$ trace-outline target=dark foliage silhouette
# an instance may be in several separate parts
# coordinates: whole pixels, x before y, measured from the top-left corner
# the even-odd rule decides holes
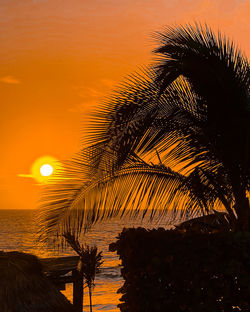
[[[96,246],[92,247],[81,245],[74,235],[73,236],[70,232],[64,234],[64,238],[65,238],[67,242],[72,248],[80,257],[79,269],[83,276],[84,280],[85,284],[86,283],[89,290],[89,300],[90,312],[92,312],[92,293],[94,286],[95,288],[95,282],[94,284],[96,273],[100,273],[100,268],[103,262],[102,259],[102,252],[98,252],[97,248]]]
[[[209,27],[196,24],[177,27],[168,27],[163,32],[154,34],[160,46],[154,51],[157,57],[150,69],[144,69],[128,78],[107,100],[100,104],[99,110],[93,113],[87,138],[84,143],[86,147],[72,160],[65,164],[64,180],[51,187],[44,197],[44,205],[41,216],[41,239],[47,239],[68,231],[78,235],[82,230],[86,230],[96,222],[117,216],[121,217],[127,214],[134,216],[150,214],[152,219],[157,210],[162,217],[170,217],[175,219],[191,217],[198,214],[210,214],[215,209],[223,209],[227,211],[231,227],[243,230],[249,229],[250,208],[249,204],[250,168],[249,146],[250,124],[250,103],[249,64],[247,59],[232,41],[219,33],[215,35]]]

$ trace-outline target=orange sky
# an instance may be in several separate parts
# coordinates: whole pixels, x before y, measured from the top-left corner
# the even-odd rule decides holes
[[[67,159],[80,149],[81,125],[86,119],[86,115],[91,107],[110,91],[113,86],[129,73],[134,71],[138,66],[149,63],[154,44],[151,38],[152,31],[161,30],[164,25],[197,21],[206,22],[216,29],[220,29],[234,39],[246,53],[250,57],[250,0],[101,0],[2,0],[0,8],[0,64],[0,95],[1,99],[0,124],[1,129],[0,180],[0,208],[16,209],[35,208],[39,198],[40,186],[31,178],[18,176],[18,174],[29,174],[33,162],[41,156],[49,155],[59,159]]]

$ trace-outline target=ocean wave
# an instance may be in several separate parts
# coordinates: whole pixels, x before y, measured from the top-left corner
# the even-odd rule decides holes
[[[121,277],[120,266],[116,266],[112,267],[106,267],[102,268],[100,272],[98,273],[97,278],[98,279],[114,279],[118,280],[122,278]]]
[[[117,306],[113,304],[106,304],[108,305],[102,304],[95,304],[94,306],[96,310],[106,311],[110,311],[115,310],[117,311]]]

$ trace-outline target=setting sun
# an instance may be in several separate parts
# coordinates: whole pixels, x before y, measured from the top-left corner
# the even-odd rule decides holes
[[[57,159],[53,157],[49,156],[44,156],[39,158],[32,164],[31,171],[32,176],[37,182],[42,183],[48,183],[53,179],[55,174],[58,174],[61,169],[61,165]]]

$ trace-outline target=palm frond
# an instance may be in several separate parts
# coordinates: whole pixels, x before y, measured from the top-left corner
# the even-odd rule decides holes
[[[160,98],[158,96],[158,90],[155,84],[155,75],[153,71],[143,72],[143,77],[135,75],[132,80],[134,82],[124,83],[123,88],[108,101],[102,104],[102,107],[93,114],[92,121],[93,126],[90,130],[92,134],[88,139],[89,144],[96,147],[98,152],[93,158],[93,167],[98,168],[102,164],[110,161],[110,153],[113,153],[113,166],[117,168],[122,165],[131,154],[142,155],[146,153],[155,153],[155,149],[161,149],[160,144],[164,141],[164,145],[168,144],[168,148],[164,147],[166,152],[171,146],[182,144],[182,141],[189,142],[192,138],[193,142],[189,146],[189,150],[196,145],[193,143],[198,141],[197,136],[201,137],[202,133],[201,129],[205,119],[205,107],[202,108],[197,98],[191,89],[187,81],[181,76],[167,88]],[[204,134],[203,139],[205,142],[202,147],[201,141],[192,154],[197,156],[197,147],[200,154],[207,149],[207,138]],[[181,156],[181,149],[178,149],[176,164]],[[183,157],[187,156],[186,150],[182,149]],[[171,151],[172,157],[177,149]]]
[[[162,164],[158,165],[149,164],[137,158],[135,158],[123,166],[120,170],[108,173],[101,178],[100,176],[84,184],[80,175],[77,183],[77,179],[67,184],[63,183],[58,185],[49,191],[44,203],[40,220],[40,238],[43,240],[54,238],[55,241],[63,237],[65,233],[71,233],[77,237],[82,231],[86,231],[96,222],[114,217],[132,216],[135,217],[139,215],[142,217],[148,215],[152,218],[158,210],[162,218],[170,213],[173,217],[185,217],[193,215],[200,212],[207,213],[212,210],[214,201],[207,196],[205,206],[203,200],[197,200],[197,194],[190,192],[187,177],[177,173]],[[81,166],[80,162],[77,167]]]
[[[161,57],[155,65],[157,73],[156,79],[159,84],[159,89],[161,93],[172,83],[171,76],[173,71],[176,76],[183,75],[188,81],[195,92],[206,107],[207,110],[204,130],[221,159],[227,167],[232,167],[232,160],[244,173],[249,172],[250,162],[248,143],[250,130],[250,77],[249,64],[247,59],[236,47],[234,43],[220,33],[216,36],[208,26],[194,25],[188,25],[174,28],[169,27],[162,32],[155,35],[161,46],[154,51]]]
[[[160,63],[156,64],[158,71],[158,80],[161,81],[161,88],[164,89],[173,81],[164,81],[173,68],[178,71],[177,77],[183,75],[187,78],[202,97],[207,98],[208,89],[213,90],[216,95],[224,93],[230,93],[230,95],[238,89],[238,93],[233,95],[232,101],[225,105],[230,105],[239,94],[244,95],[243,101],[239,104],[246,108],[250,106],[246,100],[249,95],[249,64],[247,58],[237,48],[234,43],[225,36],[218,32],[217,36],[207,25],[203,26],[197,23],[193,25],[190,24],[178,27],[166,27],[164,31],[155,33],[155,37],[161,46],[154,51],[161,56]],[[227,90],[229,86],[233,86],[233,90]],[[210,96],[216,97],[212,93]]]
[[[214,208],[224,206],[233,223],[240,210],[239,206],[249,190],[250,172],[249,142],[250,128],[250,80],[248,60],[231,41],[219,33],[215,35],[209,27],[196,24],[167,29],[155,35],[161,46],[155,51],[159,58],[151,69],[145,69],[129,77],[92,115],[89,128],[89,133],[84,141],[87,147],[83,149],[76,158],[66,164],[66,179],[51,187],[44,198],[40,234],[45,238],[61,236],[67,231],[77,236],[81,231],[85,231],[95,222],[117,216],[131,215],[137,217],[143,209],[142,217],[150,213],[152,218],[156,210],[160,210],[163,218],[170,210],[173,215],[188,216],[200,212],[206,214]]]

